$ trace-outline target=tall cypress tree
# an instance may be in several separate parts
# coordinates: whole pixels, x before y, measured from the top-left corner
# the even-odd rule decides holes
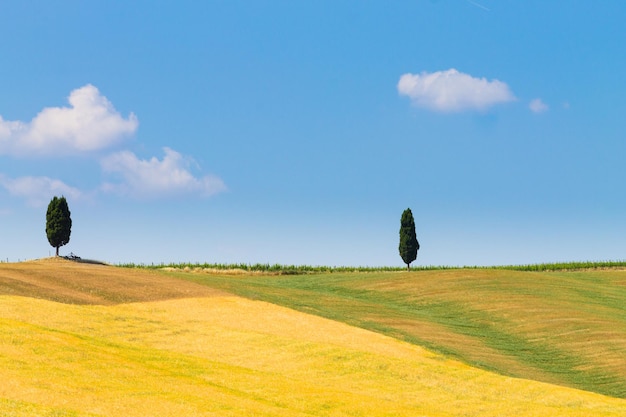
[[[59,257],[59,247],[66,245],[70,240],[72,221],[70,215],[71,214],[66,200],[64,196],[60,198],[55,196],[49,204],[46,216],[46,232],[48,240],[51,246],[56,248],[56,256]]]
[[[402,214],[401,220],[400,235],[399,252],[402,259],[407,265],[407,270],[410,270],[410,263],[416,259],[418,250],[419,250],[420,246],[416,236],[414,219],[411,211],[408,207]]]

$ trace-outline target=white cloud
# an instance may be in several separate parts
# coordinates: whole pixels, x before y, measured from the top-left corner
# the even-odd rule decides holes
[[[409,73],[402,75],[397,85],[399,94],[408,96],[416,106],[442,112],[456,112],[466,110],[485,110],[497,104],[510,102],[516,99],[507,84],[498,80],[489,81],[484,78],[476,78],[453,69],[429,73],[413,74]]]
[[[540,113],[545,112],[549,110],[549,106],[543,102],[540,98],[536,98],[531,101],[529,105],[529,109],[533,112],[536,113]]]
[[[204,196],[209,196],[226,190],[226,186],[220,178],[213,176],[195,177],[189,170],[192,161],[185,158],[179,153],[169,148],[163,148],[165,155],[161,161],[155,157],[148,160],[141,160],[133,153],[129,151],[118,152],[105,158],[101,161],[102,168],[105,172],[120,175],[123,181],[117,184],[107,183],[103,186],[103,190],[141,198],[156,198],[174,195],[197,194]]]
[[[35,207],[39,207],[47,205],[52,197],[63,195],[70,199],[79,199],[83,194],[77,189],[66,184],[61,181],[47,177],[37,177],[29,176],[17,178],[10,178],[0,175],[0,186],[4,187],[10,194],[25,199],[28,205]]]
[[[97,88],[92,85],[88,84],[71,92],[68,100],[71,107],[54,107],[44,108],[31,122],[27,123],[20,121],[6,121],[0,115],[0,154],[5,154],[21,156],[34,155],[55,155],[94,151],[105,149],[122,141],[125,137],[134,133],[138,125],[138,121],[135,115],[131,113],[126,119],[120,115],[106,97],[102,96]]]

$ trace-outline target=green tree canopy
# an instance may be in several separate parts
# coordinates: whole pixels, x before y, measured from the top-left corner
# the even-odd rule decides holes
[[[55,196],[49,204],[46,216],[46,232],[47,238],[51,246],[56,248],[56,256],[59,256],[59,247],[66,245],[70,240],[72,221],[70,215],[71,214],[66,200],[64,196],[59,198]]]
[[[416,236],[414,219],[410,208],[407,208],[402,214],[401,220],[400,235],[399,252],[402,259],[407,265],[407,269],[410,270],[410,263],[416,259],[418,250],[419,250],[420,246]]]

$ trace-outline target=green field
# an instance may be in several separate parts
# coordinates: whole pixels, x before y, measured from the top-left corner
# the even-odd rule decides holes
[[[339,416],[626,416],[624,394],[624,292],[626,276],[622,271],[552,273],[470,270],[341,273],[287,276],[170,271],[152,271],[49,260],[16,264],[0,264],[0,414],[4,416]]]
[[[454,357],[474,366],[511,376],[526,378],[583,389],[626,399],[626,271],[613,269],[601,270],[597,269],[566,272],[530,272],[501,269],[454,269],[411,272],[340,273],[290,276],[237,276],[191,273],[173,273],[178,276],[253,299],[262,300],[378,332]]]

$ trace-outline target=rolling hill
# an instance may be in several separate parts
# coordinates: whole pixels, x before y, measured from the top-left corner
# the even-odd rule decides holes
[[[178,273],[178,276],[247,297],[281,305],[375,331],[454,357],[469,364],[506,375],[538,380],[597,392],[626,399],[626,270],[610,269],[551,272],[527,272],[492,269],[454,269],[404,273],[347,273],[289,276],[251,276],[243,278],[202,274]]]
[[[513,378],[482,370],[416,345],[420,334],[410,322],[401,327],[398,314],[386,316],[388,307],[399,297],[410,304],[426,305],[426,300],[450,300],[445,281],[440,280],[440,294],[409,291],[423,275],[383,274],[353,274],[295,277],[245,276],[239,277],[186,273],[165,273],[74,263],[57,259],[15,264],[0,264],[0,382],[0,416],[214,416],[218,415],[351,416],[483,416],[510,415],[533,416],[626,416],[626,400],[524,378]],[[309,311],[366,326],[396,331],[401,338],[414,333],[413,343],[304,312]],[[427,333],[435,335],[426,344],[444,347],[445,331]],[[273,298],[282,304],[289,297],[300,311],[264,301],[260,298]],[[388,292],[385,302],[365,303],[370,295],[382,296]],[[615,335],[614,347],[620,350],[619,339]],[[456,343],[449,338],[452,355]],[[327,309],[337,302],[335,313]]]

